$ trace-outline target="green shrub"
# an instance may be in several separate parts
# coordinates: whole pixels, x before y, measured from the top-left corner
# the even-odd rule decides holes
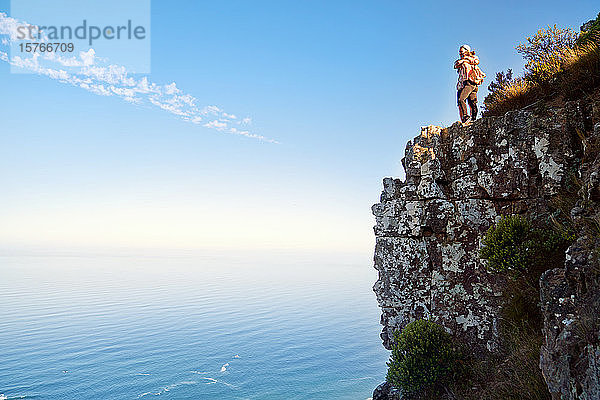
[[[483,240],[483,246],[480,252],[480,256],[488,261],[488,269],[494,272],[510,271],[517,275],[526,270],[532,258],[531,249],[534,244],[531,240],[531,234],[532,228],[530,222],[525,218],[515,215],[502,218],[499,222],[489,228]]]
[[[536,282],[540,272],[553,266],[555,260],[562,259],[565,250],[574,239],[573,233],[567,230],[561,231],[550,229],[541,229],[533,227],[529,219],[518,215],[504,216],[498,223],[489,228],[483,239],[483,246],[480,252],[480,256],[488,261],[488,269],[493,272],[509,272],[515,279],[519,276],[531,274]]]
[[[455,369],[455,363],[458,358],[458,352],[453,348],[451,337],[440,325],[426,320],[417,320],[408,324],[400,333],[394,331],[394,341],[392,345],[392,351],[388,365],[387,381],[393,385],[401,389],[408,394],[428,390],[435,390],[438,385],[443,383]]]

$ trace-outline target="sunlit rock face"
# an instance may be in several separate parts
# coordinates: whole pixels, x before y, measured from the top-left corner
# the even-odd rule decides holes
[[[445,129],[435,126],[422,127],[420,134],[407,144],[403,161],[406,179],[384,178],[380,202],[371,207],[377,221],[375,226],[376,244],[374,262],[380,276],[373,287],[381,309],[382,338],[384,346],[389,349],[394,330],[399,330],[415,319],[428,318],[440,324],[467,344],[474,354],[484,356],[498,348],[498,313],[502,298],[503,279],[488,272],[478,256],[482,238],[487,229],[503,215],[516,213],[533,214],[547,212],[550,199],[559,193],[566,176],[579,168],[577,152],[581,144],[576,131],[584,132],[592,127],[592,107],[579,102],[571,102],[561,107],[509,112],[502,117],[491,117],[478,120],[466,128],[457,123]]]

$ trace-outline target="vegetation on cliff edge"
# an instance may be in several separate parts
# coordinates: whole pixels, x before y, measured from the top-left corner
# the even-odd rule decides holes
[[[583,25],[581,33],[565,28],[559,28],[555,25],[540,29],[523,43],[516,46],[517,52],[523,55],[526,62],[524,76],[514,78],[511,70],[496,73],[495,81],[488,86],[489,93],[484,100],[485,111],[482,115],[501,115],[506,112],[528,106],[542,100],[561,99],[567,100],[579,96],[590,93],[600,86],[600,12],[597,18]]]

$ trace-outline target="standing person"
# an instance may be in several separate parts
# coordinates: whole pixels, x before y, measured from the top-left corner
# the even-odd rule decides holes
[[[467,44],[460,46],[459,52],[460,58],[454,64],[454,69],[457,69],[458,74],[457,93],[457,100],[461,122],[467,124],[476,119],[477,113],[477,96],[478,86],[481,82],[476,83],[475,79],[480,80],[474,77],[474,67],[479,64],[479,59]],[[467,110],[467,106],[466,101],[468,101],[470,110],[470,116]]]

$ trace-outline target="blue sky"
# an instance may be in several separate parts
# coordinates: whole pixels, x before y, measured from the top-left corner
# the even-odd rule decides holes
[[[185,249],[224,248],[292,249],[371,252],[374,244],[370,206],[378,200],[383,176],[402,176],[400,161],[407,141],[418,134],[420,125],[453,123],[457,118],[455,91],[456,72],[451,68],[460,44],[467,43],[476,50],[489,81],[496,71],[510,68],[521,72],[523,63],[513,46],[549,23],[576,29],[599,12],[597,1],[470,2],[455,2],[343,1],[168,1],[153,1],[151,11],[151,81],[164,86],[174,81],[179,89],[195,97],[201,106],[213,105],[252,122],[249,130],[279,143],[224,133],[185,121],[160,109],[132,104],[113,96],[103,96],[35,74],[11,74],[9,64],[0,61],[2,126],[0,137],[0,181],[4,190],[0,203],[0,247]],[[10,1],[0,0],[0,11],[10,15]],[[486,91],[480,90],[480,104]]]

